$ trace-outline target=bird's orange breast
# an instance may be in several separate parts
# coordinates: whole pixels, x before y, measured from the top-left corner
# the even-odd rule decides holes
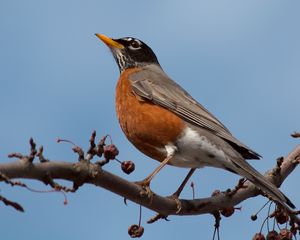
[[[150,157],[160,161],[162,161],[166,156],[164,152],[159,150],[164,148],[167,144],[173,143],[181,134],[184,127],[184,123],[182,119],[170,111],[147,100],[143,100],[133,93],[131,83],[128,78],[130,74],[138,71],[138,68],[133,68],[122,73],[117,84],[116,91],[116,110],[119,122],[123,131],[128,139],[142,152]]]

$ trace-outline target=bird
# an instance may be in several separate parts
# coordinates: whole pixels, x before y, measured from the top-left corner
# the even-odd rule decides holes
[[[212,114],[185,90],[165,73],[152,49],[145,42],[133,37],[126,37],[115,39],[96,33],[95,35],[109,48],[119,68],[120,75],[116,88],[116,95],[115,99],[116,111],[120,126],[127,138],[136,148],[147,156],[160,162],[159,166],[146,178],[140,182],[144,186],[149,186],[152,179],[166,164],[190,169],[189,173],[175,195],[178,197],[185,184],[196,169],[207,167],[213,167],[226,170],[241,176],[251,182],[272,200],[286,208],[295,208],[294,204],[273,184],[249,164],[246,160],[253,159],[261,159],[260,155],[248,147],[232,135],[230,131]]]

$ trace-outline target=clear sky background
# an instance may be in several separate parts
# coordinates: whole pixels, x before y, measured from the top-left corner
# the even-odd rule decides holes
[[[67,138],[86,148],[90,134],[95,129],[99,135],[111,134],[114,142],[120,149],[119,160],[135,160],[137,170],[129,176],[122,173],[117,163],[111,163],[106,169],[130,180],[141,180],[157,166],[157,162],[151,160],[138,152],[125,138],[117,122],[114,107],[114,89],[119,74],[118,69],[108,49],[93,34],[99,32],[115,38],[129,36],[140,38],[152,47],[166,72],[220,119],[232,132],[235,136],[262,155],[264,160],[251,162],[261,173],[275,165],[275,159],[291,151],[300,142],[289,137],[290,133],[300,129],[300,93],[300,27],[299,1],[266,0],[190,1],[167,0],[163,1],[117,1],[66,1],[0,0],[0,162],[12,161],[6,155],[13,151],[28,153],[28,139],[32,136],[38,144],[44,146],[46,157],[55,160],[76,161],[77,156],[72,153],[70,145],[56,143],[57,137]],[[22,189],[9,187],[1,183],[0,194],[21,203],[27,212],[20,213],[0,203],[0,229],[1,239],[74,239],[129,239],[127,228],[138,221],[139,206],[130,202],[125,206],[122,198],[100,188],[86,185],[74,194],[68,194],[69,205],[63,206],[63,196],[57,193],[39,194]],[[144,239],[211,239],[214,221],[212,216],[170,217],[171,222],[161,221],[151,225],[145,223],[155,213],[145,209],[143,213]],[[260,197],[242,202],[242,210],[228,219],[223,219],[221,225],[221,239],[249,239],[259,230],[266,213],[262,213],[256,222],[250,222],[250,216],[267,201]],[[196,189],[196,197],[207,197],[216,189],[224,190],[234,185],[239,177],[224,171],[207,168],[198,171],[193,178]],[[152,189],[159,194],[168,195],[174,191],[187,172],[187,169],[167,167],[153,180]],[[299,178],[298,168],[283,185],[282,190],[300,207]],[[35,189],[48,189],[42,184],[26,180]],[[187,187],[182,197],[191,198],[191,188]]]

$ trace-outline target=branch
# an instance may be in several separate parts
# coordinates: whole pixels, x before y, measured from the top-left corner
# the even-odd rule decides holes
[[[262,194],[252,183],[248,181],[240,188],[233,189],[233,194],[227,192],[218,194],[211,197],[191,200],[179,199],[181,208],[178,213],[178,201],[155,194],[150,198],[142,194],[143,190],[140,186],[136,184],[104,170],[99,164],[82,159],[82,154],[79,162],[74,163],[59,161],[42,161],[38,163],[34,163],[30,154],[29,159],[17,153],[13,156],[21,159],[10,163],[4,163],[0,164],[0,173],[10,179],[22,178],[27,179],[33,179],[41,181],[45,183],[49,183],[49,177],[52,179],[62,179],[71,181],[78,186],[85,184],[92,184],[106,189],[134,202],[159,213],[161,216],[174,215],[193,215],[213,213],[218,210],[234,206],[249,198]],[[272,169],[265,174],[268,180],[274,183],[275,185],[280,186],[287,177],[295,168],[298,164],[300,160],[300,145],[284,158],[281,158],[277,166]],[[1,182],[6,179],[0,178]]]

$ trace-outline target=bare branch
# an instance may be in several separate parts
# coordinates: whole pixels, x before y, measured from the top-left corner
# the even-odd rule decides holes
[[[51,176],[52,179],[62,179],[71,181],[79,186],[85,183],[92,184],[106,189],[134,202],[159,213],[163,216],[174,215],[193,215],[211,213],[215,213],[215,211],[229,207],[234,206],[247,199],[261,194],[259,190],[254,185],[248,181],[243,183],[242,187],[235,188],[234,194],[222,193],[212,197],[188,200],[180,198],[181,209],[178,213],[177,204],[175,200],[155,194],[150,199],[141,195],[142,188],[136,184],[128,181],[104,170],[97,164],[86,161],[81,161],[74,163],[59,161],[50,161],[39,163],[32,163],[28,161],[22,161],[18,160],[13,162],[0,164],[0,172],[10,179],[21,178],[30,179],[34,179],[45,182],[46,176]],[[272,169],[265,174],[268,179],[279,187],[287,177],[295,168],[298,165],[300,157],[300,145],[287,156],[283,159],[280,165],[278,164]]]
[[[2,201],[5,205],[10,206],[11,206],[17,210],[21,212],[24,212],[24,209],[23,208],[19,203],[11,201],[12,200],[9,200],[6,198],[0,195],[0,201]]]

